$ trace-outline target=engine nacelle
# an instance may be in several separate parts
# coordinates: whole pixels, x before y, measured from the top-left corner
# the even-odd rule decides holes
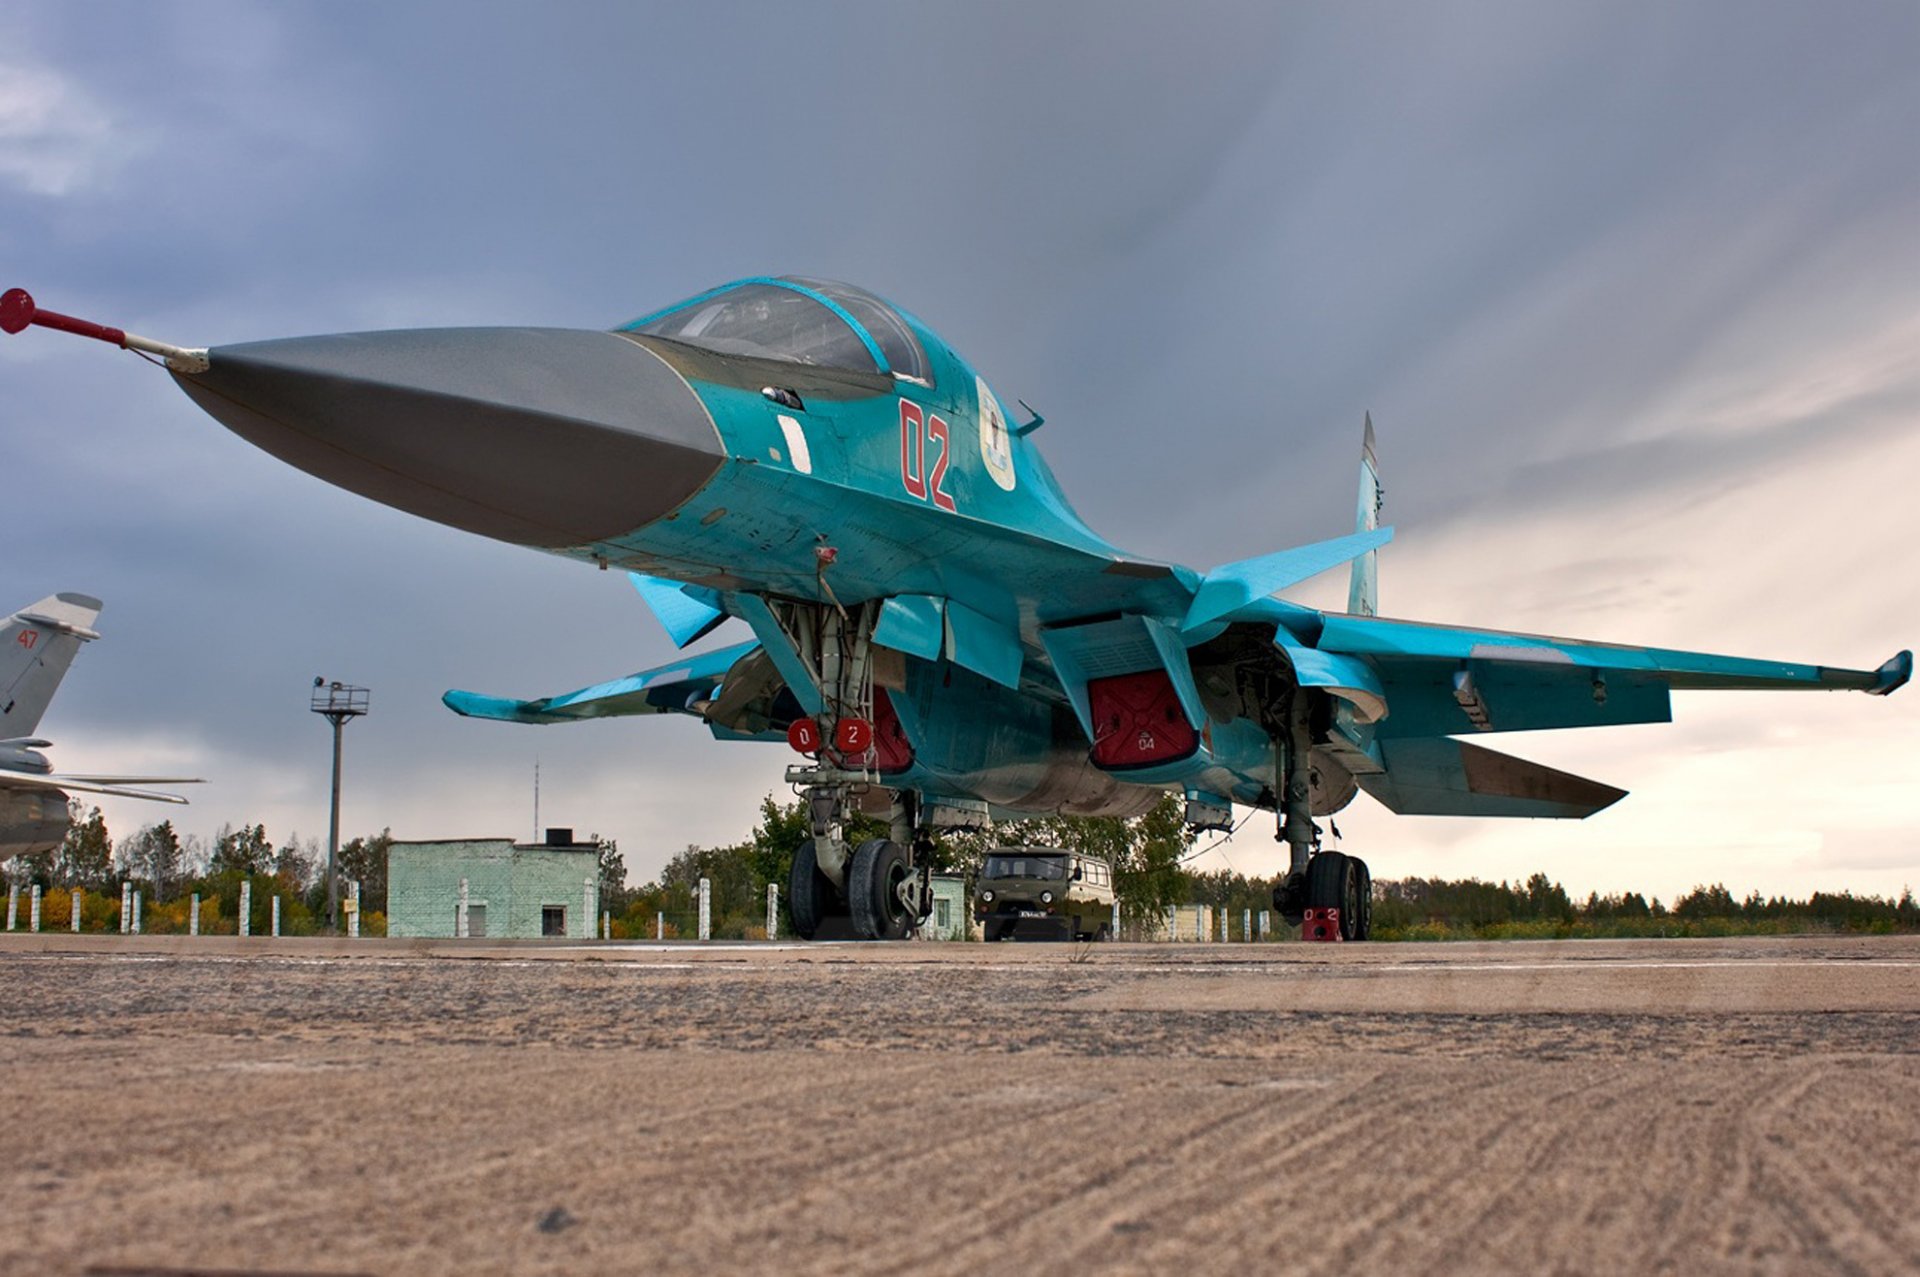
[[[18,855],[48,851],[61,844],[71,823],[67,795],[61,790],[0,788],[0,863]]]

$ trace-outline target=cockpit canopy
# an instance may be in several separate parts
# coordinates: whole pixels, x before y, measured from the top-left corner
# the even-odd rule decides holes
[[[624,329],[728,353],[864,372],[888,373],[931,385],[931,368],[921,342],[901,314],[881,298],[850,285],[801,277],[760,278],[739,281],[704,293],[634,322]]]

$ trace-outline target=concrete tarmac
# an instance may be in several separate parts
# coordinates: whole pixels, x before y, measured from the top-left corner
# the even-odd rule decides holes
[[[1783,1272],[1897,1273],[1920,1267],[1920,938],[1385,945],[669,945],[86,937],[1,934],[0,1271],[434,1273],[1047,1271]]]

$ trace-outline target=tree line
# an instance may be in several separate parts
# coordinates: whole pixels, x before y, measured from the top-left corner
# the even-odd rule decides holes
[[[43,887],[43,928],[66,927],[73,889],[82,890],[83,930],[117,931],[121,883],[130,881],[142,892],[144,932],[187,932],[190,897],[200,894],[202,933],[235,932],[241,882],[250,880],[253,934],[267,933],[273,896],[283,899],[282,932],[296,936],[325,930],[325,848],[293,834],[276,845],[262,824],[224,825],[211,841],[177,834],[169,820],[150,824],[116,842],[97,807],[83,811],[77,806],[65,841],[51,851],[14,858],[5,868],[13,885]],[[1373,922],[1376,940],[1624,937],[1920,931],[1920,907],[1909,888],[1897,898],[1816,891],[1805,899],[1751,893],[1737,899],[1724,885],[1698,886],[1669,903],[1635,892],[1576,899],[1543,872],[1517,883],[1415,878],[1374,881]],[[1137,819],[1048,817],[998,823],[982,831],[941,831],[933,844],[934,869],[964,878],[970,898],[990,848],[1037,844],[1097,856],[1112,864],[1124,933],[1150,932],[1174,905],[1205,904],[1228,914],[1237,935],[1243,914],[1270,910],[1275,878],[1189,868],[1196,852],[1177,796],[1170,795]],[[616,938],[654,936],[663,922],[668,937],[696,935],[696,883],[708,879],[715,937],[746,938],[764,935],[768,884],[780,886],[780,932],[792,934],[784,896],[794,853],[811,834],[804,801],[777,802],[771,794],[762,800],[758,822],[743,841],[719,847],[687,846],[654,879],[632,887],[616,841],[592,835],[599,850],[601,907],[611,914]],[[390,829],[344,843],[336,857],[343,902],[350,879],[361,883],[362,934],[384,935]],[[844,828],[850,843],[888,835],[885,821],[855,814]]]
[[[251,932],[267,934],[274,896],[282,898],[281,932],[290,935],[314,934],[325,930],[326,904],[325,848],[315,839],[292,836],[276,845],[262,824],[223,825],[211,841],[177,832],[169,819],[145,826],[115,841],[98,807],[82,810],[76,803],[72,823],[62,843],[49,851],[15,857],[5,865],[10,885],[43,889],[43,929],[63,929],[69,925],[72,891],[82,892],[82,930],[117,931],[122,884],[129,882],[141,893],[143,933],[187,933],[192,896],[201,896],[200,930],[205,934],[236,933],[242,882],[251,882]],[[341,846],[335,859],[344,902],[349,880],[361,883],[362,934],[384,934],[390,830],[354,839]]]
[[[1910,889],[1897,898],[1816,891],[1806,899],[1750,894],[1737,900],[1724,885],[1698,886],[1667,904],[1638,892],[1575,898],[1543,872],[1517,883],[1415,878],[1374,881],[1373,932],[1378,940],[1699,936],[1833,932],[1920,932],[1920,909]],[[986,851],[995,846],[1042,845],[1098,856],[1112,864],[1125,935],[1158,927],[1170,906],[1202,904],[1226,913],[1237,936],[1243,916],[1269,910],[1277,878],[1189,868],[1196,853],[1178,797],[1171,795],[1136,819],[1051,817],[998,823],[984,832],[944,832],[935,839],[934,868],[964,877],[971,898]],[[668,937],[695,935],[695,889],[702,876],[710,881],[713,935],[740,939],[764,934],[767,885],[781,887],[781,931],[791,935],[784,899],[793,853],[810,834],[804,802],[779,803],[770,795],[762,801],[759,821],[745,841],[721,847],[690,846],[672,858],[656,879],[630,889],[613,844],[602,844],[602,903],[614,916],[615,936],[653,936],[663,919]],[[883,821],[857,815],[845,829],[849,842],[888,835]]]

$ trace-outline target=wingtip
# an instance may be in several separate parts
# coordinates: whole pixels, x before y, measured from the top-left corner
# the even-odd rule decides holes
[[[1910,682],[1913,665],[1913,654],[1911,650],[1903,650],[1879,667],[1874,685],[1866,690],[1873,695],[1886,696]]]

